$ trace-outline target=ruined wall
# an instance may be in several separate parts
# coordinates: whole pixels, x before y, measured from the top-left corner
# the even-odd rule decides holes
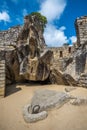
[[[53,63],[54,65],[53,66],[59,70],[64,71],[64,64],[65,60],[69,59],[72,55],[75,50],[74,46],[65,46],[61,47],[58,47],[54,48],[56,47],[49,48],[53,51],[54,59]]]
[[[5,56],[4,49],[5,51],[4,44],[4,43],[0,43],[0,97],[4,97],[5,93]]]
[[[51,47],[49,48],[53,51],[54,55],[54,58],[60,59],[63,58],[67,58],[71,56],[74,51],[74,47],[72,46],[63,46],[61,47]]]
[[[87,43],[87,16],[83,16],[81,17],[76,19],[75,24],[76,29],[77,39],[78,46],[83,45],[86,41]]]
[[[5,88],[6,78],[6,74],[5,70],[6,72],[5,63],[5,53],[6,51],[10,52],[8,51],[15,49],[11,46],[9,45],[14,44],[16,44],[15,40],[16,42],[18,35],[21,30],[22,27],[18,26],[10,28],[8,30],[4,31],[0,31],[0,97],[4,97],[5,95]]]
[[[16,26],[14,27],[7,29],[9,30],[4,31],[0,31],[0,45],[2,43],[3,44],[4,42],[5,49],[9,50],[10,49],[13,47],[8,45],[15,44],[16,44],[17,39],[18,35],[20,32],[22,28],[21,26]]]

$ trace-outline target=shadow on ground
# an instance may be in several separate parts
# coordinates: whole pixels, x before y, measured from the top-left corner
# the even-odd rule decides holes
[[[28,80],[21,82],[22,83],[17,83],[9,85],[6,86],[5,91],[5,97],[15,93],[21,90],[22,90],[20,86],[23,85],[26,87],[33,86],[31,87],[36,86],[40,86],[50,84],[48,81],[49,80],[43,81],[26,81]],[[18,86],[20,87],[17,87]]]
[[[20,86],[19,88],[15,87],[18,85],[16,84],[11,84],[13,85],[6,86],[5,93],[5,97],[15,93],[21,90]]]

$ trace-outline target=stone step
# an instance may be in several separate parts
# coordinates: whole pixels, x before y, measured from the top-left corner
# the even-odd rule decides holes
[[[5,69],[5,66],[1,66],[3,67],[0,67],[0,71],[1,70]]]
[[[1,60],[0,63],[1,67],[3,65],[5,65],[5,60]]]
[[[0,62],[1,66],[3,64],[5,64],[5,60],[1,60]]]
[[[4,85],[5,84],[5,80],[1,81],[0,82],[0,86]]]
[[[1,66],[0,67],[0,71],[4,69],[5,71],[5,65]]]
[[[87,80],[85,79],[81,79],[78,81],[86,82]]]
[[[5,87],[5,84],[1,84],[3,85],[0,85],[0,89],[1,88]]]
[[[81,78],[78,80],[87,80],[87,78]]]
[[[0,74],[0,79],[5,77],[5,74]]]
[[[0,70],[0,74],[5,73],[5,70]]]
[[[80,80],[79,83],[82,83],[87,84],[87,80]]]
[[[0,78],[1,76],[5,76],[5,75],[4,71],[3,73],[0,73]]]
[[[5,79],[5,77],[0,77],[0,82],[4,81]]]
[[[1,64],[5,64],[5,60],[1,60],[0,63]]]
[[[3,73],[5,73],[5,68],[3,69],[0,68],[0,74]]]
[[[5,73],[4,75],[0,75],[0,80],[1,78],[5,79]]]
[[[5,67],[5,63],[0,63],[0,67],[4,67],[3,66]]]
[[[1,66],[3,67],[0,67],[0,71],[3,70],[5,70],[5,66]]]
[[[79,77],[87,77],[87,74],[84,74]]]
[[[0,75],[4,73],[5,73],[5,68],[4,70],[0,70]]]
[[[4,68],[3,67],[5,68],[5,63],[3,64],[0,63],[0,68]]]
[[[1,72],[0,71],[0,76],[4,75],[5,77],[5,71]]]

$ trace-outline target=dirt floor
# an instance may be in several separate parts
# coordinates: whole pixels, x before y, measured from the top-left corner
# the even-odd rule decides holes
[[[8,87],[7,92],[7,96],[4,98],[0,99],[0,130],[87,130],[87,105],[75,106],[71,105],[69,102],[64,105],[60,108],[59,109],[55,108],[49,111],[48,113],[48,117],[44,120],[34,123],[28,123],[30,124],[25,123],[25,122],[22,115],[23,106],[28,103],[30,102],[35,90],[42,89],[46,89],[60,91],[65,91],[65,86],[53,85],[36,85],[30,84],[32,85],[26,84],[24,85],[15,85]],[[83,88],[78,88],[69,93],[71,94],[71,95],[87,97],[87,89]]]

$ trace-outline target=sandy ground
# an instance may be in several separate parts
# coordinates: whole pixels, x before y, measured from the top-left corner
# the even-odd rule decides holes
[[[42,89],[46,89],[60,91],[64,91],[65,87],[66,86],[52,85],[31,85],[25,84],[27,85],[17,85],[12,86],[7,89],[7,96],[4,98],[0,99],[0,130],[87,130],[87,107],[86,105],[80,106],[74,106],[69,103],[69,102],[62,106],[61,108],[57,109],[58,108],[53,109],[48,112],[49,113],[48,117],[44,120],[34,123],[29,124],[25,123],[23,119],[22,112],[23,106],[29,102],[30,102],[35,90]],[[69,93],[76,96],[87,96],[87,89],[83,88],[78,88]]]

